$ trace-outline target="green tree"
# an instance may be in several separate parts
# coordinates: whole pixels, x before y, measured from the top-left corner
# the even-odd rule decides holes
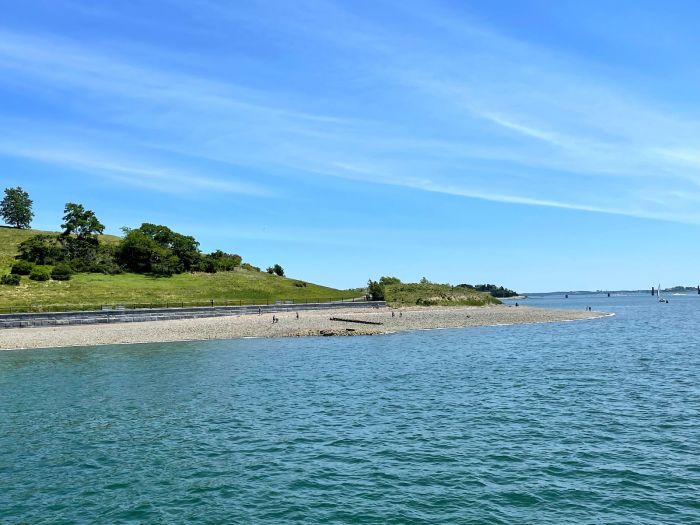
[[[367,290],[371,300],[384,300],[385,296],[385,292],[384,287],[380,282],[370,280],[368,282],[368,288]]]
[[[166,226],[144,223],[139,228],[135,229],[124,228],[125,235],[118,248],[116,254],[117,260],[128,269],[137,273],[152,273],[158,275],[166,276],[187,271],[200,269],[216,271],[214,265],[209,266],[207,261],[203,261],[202,256],[198,249],[199,244],[193,237],[180,234],[171,230]]]
[[[86,210],[82,204],[66,203],[64,210],[63,224],[60,225],[64,230],[61,235],[61,239],[67,249],[68,253],[70,259],[76,262],[78,266],[83,262],[87,261],[97,250],[99,243],[97,236],[103,233],[104,229],[104,225],[98,220],[94,212],[90,210]]]
[[[126,234],[120,243],[117,253],[117,258],[120,263],[130,270],[136,273],[149,273],[153,271],[153,267],[165,261],[172,253],[162,246],[150,236],[139,229],[125,230]]]
[[[218,271],[231,271],[240,266],[242,262],[242,258],[240,255],[227,253],[221,250],[217,250],[207,256],[213,261]]]
[[[267,268],[267,273],[272,274],[274,274],[278,276],[284,276],[284,269],[278,264],[274,264],[276,265]]]
[[[100,223],[93,211],[85,209],[83,205],[72,203],[66,203],[64,210],[63,224],[60,225],[63,230],[62,236],[67,237],[73,235],[77,238],[86,238],[102,234],[104,230],[104,225]]]
[[[5,223],[18,228],[29,228],[34,215],[32,208],[33,202],[29,197],[28,193],[19,186],[15,188],[6,188],[4,191],[5,195],[2,201],[0,201],[0,213]]]
[[[137,229],[156,243],[163,248],[170,251],[179,261],[179,267],[174,269],[176,274],[185,271],[189,271],[197,268],[201,258],[201,254],[199,250],[199,243],[194,237],[181,234],[173,231],[169,228],[165,226],[148,223],[144,223]]]
[[[388,285],[397,284],[401,284],[401,280],[399,278],[395,277],[386,276],[382,276],[379,280],[379,283],[384,286]]]

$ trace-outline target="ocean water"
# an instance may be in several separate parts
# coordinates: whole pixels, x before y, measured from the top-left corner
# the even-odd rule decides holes
[[[649,296],[530,299],[532,305],[604,309],[617,315],[599,320],[540,325],[441,330],[371,337],[217,341],[0,352],[0,524],[158,524],[162,523],[253,524],[567,524],[700,524],[700,296],[669,296],[670,304],[660,304]]]

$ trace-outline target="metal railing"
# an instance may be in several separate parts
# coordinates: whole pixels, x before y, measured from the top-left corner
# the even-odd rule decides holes
[[[237,307],[246,306],[309,304],[355,302],[367,302],[366,297],[337,298],[319,297],[317,298],[293,299],[282,299],[276,298],[262,299],[213,299],[202,301],[179,301],[170,299],[163,301],[118,303],[63,304],[45,305],[17,305],[0,308],[0,314],[58,312],[94,311],[154,309],[189,308]]]

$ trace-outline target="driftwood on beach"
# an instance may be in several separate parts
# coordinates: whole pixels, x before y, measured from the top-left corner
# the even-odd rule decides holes
[[[344,318],[332,317],[331,316],[330,321],[335,321],[353,323],[357,323],[371,325],[382,325],[385,323],[381,322],[370,321],[364,320],[350,319]]]

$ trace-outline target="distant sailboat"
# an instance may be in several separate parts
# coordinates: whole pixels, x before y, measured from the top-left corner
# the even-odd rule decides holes
[[[661,303],[668,303],[668,300],[661,297],[661,287],[659,283],[657,291],[658,301]]]

